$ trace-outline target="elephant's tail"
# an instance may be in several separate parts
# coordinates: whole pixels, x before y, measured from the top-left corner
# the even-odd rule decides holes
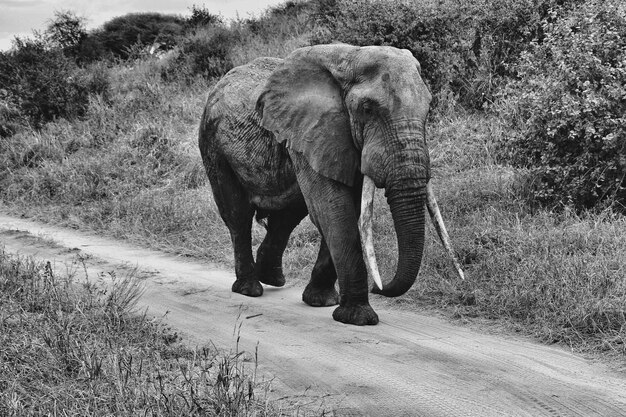
[[[257,208],[256,211],[255,217],[255,221],[265,229],[267,230],[268,224],[269,211]]]

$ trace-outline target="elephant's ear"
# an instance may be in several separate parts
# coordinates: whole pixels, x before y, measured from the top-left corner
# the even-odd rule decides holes
[[[286,58],[282,66],[273,72],[257,102],[257,110],[261,116],[261,123],[264,128],[273,132],[278,142],[285,142],[288,148],[303,154],[313,169],[322,175],[350,186],[354,183],[355,175],[359,168],[360,157],[353,143],[351,132],[349,115],[344,107],[342,96],[342,80],[338,79],[342,53],[348,52],[353,48],[345,45],[326,45],[322,47],[308,47],[296,51]]]

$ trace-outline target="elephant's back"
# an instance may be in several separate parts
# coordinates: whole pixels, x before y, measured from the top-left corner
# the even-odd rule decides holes
[[[219,102],[220,108],[236,111],[241,111],[241,105],[248,112],[254,111],[256,102],[272,72],[282,63],[282,59],[276,58],[263,57],[254,60],[247,64],[233,68],[216,84],[210,93],[207,102],[207,106],[214,106]]]
[[[243,141],[273,141],[273,135],[262,127],[255,109],[257,99],[272,71],[283,62],[280,58],[258,58],[247,64],[233,68],[224,77],[219,80],[209,93],[200,125],[200,149],[206,153],[216,153],[233,154],[232,146],[237,147]]]
[[[272,58],[258,58],[250,63],[233,69],[220,80],[209,94],[201,127],[200,139],[201,151],[224,157],[258,206],[264,206],[263,201],[279,201],[283,195],[289,200],[299,193],[290,158],[284,144],[278,143],[271,132],[262,127],[260,118],[256,110],[256,102],[272,72],[282,63],[282,59]]]

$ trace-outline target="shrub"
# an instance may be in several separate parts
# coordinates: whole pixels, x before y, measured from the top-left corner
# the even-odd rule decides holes
[[[91,48],[101,48],[115,56],[124,59],[128,58],[128,52],[136,43],[144,47],[157,42],[169,49],[175,45],[179,36],[184,33],[185,25],[184,19],[178,16],[155,13],[133,13],[117,17],[105,23],[102,28],[92,33],[90,37],[94,43]]]
[[[110,90],[111,84],[110,69],[103,60],[86,66],[78,71],[78,74],[81,78],[82,83],[89,92],[91,94],[99,95],[107,103],[110,99]]]
[[[312,17],[315,7],[315,3],[311,1],[288,1],[277,6],[269,8],[265,13],[258,17],[238,20],[230,25],[230,30],[236,33],[239,40],[231,49],[229,55],[235,66],[247,63],[256,58],[265,56],[278,57],[283,57],[298,48],[310,45],[309,39],[316,25],[315,21]]]
[[[424,77],[434,95],[434,106],[439,105],[443,102],[459,103],[470,109],[481,109],[490,101],[500,83],[493,79],[498,75],[494,70],[495,51],[502,49],[500,44],[511,37],[502,36],[503,28],[508,29],[508,23],[538,0],[517,0],[504,9],[492,0],[451,2],[424,5],[396,0],[384,1],[362,0],[322,0],[317,3],[317,10],[313,15],[324,28],[312,39],[313,43],[325,43],[339,41],[357,45],[388,45],[410,50],[420,63],[423,70]]]
[[[508,117],[522,127],[522,133],[512,140],[507,148],[513,161],[520,165],[533,168],[534,185],[532,195],[536,201],[553,206],[572,206],[577,209],[600,208],[613,205],[625,212],[626,205],[626,97],[623,90],[626,83],[626,12],[617,0],[607,1],[591,1],[562,16],[555,11],[543,24],[545,36],[542,42],[535,42],[529,52],[522,54],[522,60],[516,69],[521,79],[509,87],[506,97],[517,102],[508,112]]]
[[[318,23],[324,28],[312,39],[312,43],[327,43],[337,41],[358,45],[388,45],[410,50],[421,64],[425,78],[435,96],[434,105],[438,105],[442,100],[456,102],[469,109],[483,109],[494,101],[497,91],[515,75],[515,66],[522,52],[527,49],[532,39],[539,39],[543,36],[541,23],[551,9],[558,6],[564,0],[513,0],[506,2],[495,0],[466,0],[413,3],[400,0],[377,1],[373,0],[318,0],[313,15]],[[577,4],[582,0],[570,0],[567,5]]]
[[[266,41],[270,41],[277,37],[296,36],[300,33],[308,31],[311,27],[314,19],[311,18],[315,9],[314,3],[309,1],[295,1],[289,0],[278,5],[268,8],[266,12],[257,18],[250,18],[237,22],[247,30],[254,36],[259,36]]]
[[[223,18],[219,15],[212,14],[205,6],[200,7],[194,4],[190,9],[191,15],[185,20],[190,27],[205,26],[219,25],[223,24]]]
[[[0,88],[0,139],[12,136],[14,134],[18,131],[22,123],[23,118],[15,103],[15,100],[10,96],[8,91]]]
[[[195,33],[186,37],[180,42],[178,55],[162,70],[162,77],[166,80],[186,79],[191,80],[198,75],[206,78],[219,77],[228,72],[234,66],[230,57],[231,48],[238,42],[238,33],[221,26],[215,26],[200,29]]]
[[[0,84],[4,86],[7,95],[13,98],[14,104],[20,111],[35,127],[39,127],[48,122],[60,117],[70,119],[84,115],[88,107],[90,92],[101,93],[108,89],[107,77],[92,75],[80,71],[74,61],[64,55],[62,50],[58,48],[50,48],[43,39],[34,39],[16,39],[14,49],[6,53],[0,53]]]
[[[86,19],[77,15],[71,11],[56,11],[54,19],[51,20],[46,29],[45,35],[49,43],[62,49],[68,56],[75,56],[79,51],[81,42],[85,40],[87,36],[86,23]]]
[[[388,45],[410,50],[420,62],[432,90],[436,93],[440,91],[442,87],[450,82],[451,61],[457,58],[452,52],[452,28],[448,19],[434,8],[424,8],[398,0],[385,1],[357,0],[345,0],[332,3],[328,1],[321,3],[322,10],[331,9],[331,14],[323,16],[321,10],[317,15],[328,30],[319,33],[312,39],[312,43],[328,43],[334,41],[339,41],[355,45]]]

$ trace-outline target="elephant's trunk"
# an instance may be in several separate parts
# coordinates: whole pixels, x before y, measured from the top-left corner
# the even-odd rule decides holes
[[[388,201],[394,222],[398,243],[399,258],[396,274],[392,281],[383,286],[381,282],[374,254],[371,226],[372,206],[373,196],[375,187],[372,180],[366,176],[364,180],[360,225],[364,254],[369,275],[373,278],[377,286],[373,289],[374,293],[392,297],[401,295],[408,291],[415,281],[420,268],[424,246],[426,187],[408,190],[391,190],[388,194]]]
[[[387,197],[388,203],[391,211],[398,242],[398,262],[395,277],[381,289],[374,288],[373,292],[390,297],[400,296],[409,290],[414,283],[420,268],[424,248],[425,228],[425,213],[426,191],[425,187],[415,189],[405,190],[389,190]]]
[[[398,296],[404,294],[415,282],[421,264],[424,242],[424,198],[436,230],[446,251],[450,257],[460,278],[464,280],[464,273],[452,247],[430,183],[426,184],[425,191],[420,188],[412,192],[390,193],[388,199],[391,209],[398,240],[399,256],[398,266],[395,278],[384,287],[379,272],[374,251],[372,228],[373,202],[375,187],[373,180],[366,176],[364,177],[359,226],[363,250],[368,274],[375,282],[377,286],[371,291],[387,296]]]

